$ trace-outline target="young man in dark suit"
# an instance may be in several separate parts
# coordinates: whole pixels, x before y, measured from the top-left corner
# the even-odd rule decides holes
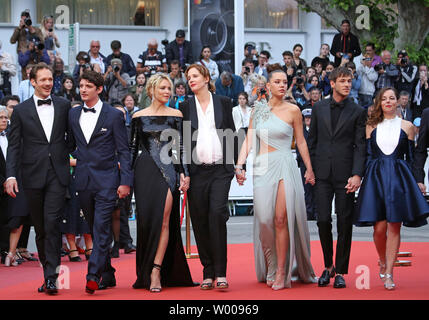
[[[365,110],[356,104],[348,97],[352,84],[352,74],[347,68],[341,67],[334,70],[330,75],[330,82],[333,92],[331,98],[320,101],[313,106],[311,123],[308,140],[308,145],[312,164],[316,178],[315,191],[318,214],[317,223],[324,256],[325,269],[319,280],[319,286],[328,286],[330,279],[336,274],[334,288],[342,288],[346,286],[343,275],[348,273],[349,261],[352,237],[352,223],[355,191],[360,187],[361,179],[364,173],[366,154],[365,131],[367,114]],[[337,218],[337,226],[338,236],[335,261],[335,268],[333,262],[333,246],[331,218],[332,201],[335,194],[335,210]]]
[[[118,197],[123,198],[129,195],[133,177],[131,167],[131,158],[128,144],[128,140],[123,113],[100,100],[99,95],[103,89],[104,81],[102,75],[94,71],[86,71],[80,78],[79,85],[81,96],[85,104],[71,110],[69,116],[69,126],[76,145],[76,156],[77,162],[75,170],[75,182],[81,207],[89,224],[93,239],[93,249],[88,264],[88,269],[86,289],[87,293],[93,294],[95,290],[116,286],[116,280],[114,274],[115,270],[111,265],[109,251],[112,240],[112,214]]]
[[[69,157],[70,147],[67,143],[68,139],[68,112],[70,108],[70,102],[62,98],[50,95],[53,85],[53,71],[48,65],[41,63],[32,68],[30,75],[30,81],[35,90],[33,96],[15,107],[12,115],[8,138],[9,145],[7,153],[5,189],[10,196],[15,197],[17,192],[22,192],[18,187],[17,180],[18,160],[20,160],[23,187],[36,233],[36,243],[40,261],[43,267],[45,281],[38,291],[53,294],[57,293],[56,282],[61,261],[61,248],[60,215],[63,209],[65,199],[66,189],[69,182]]]
[[[0,189],[0,247],[1,263],[4,263],[9,246],[9,230],[7,226],[8,219],[7,202],[7,195],[2,187]],[[8,142],[7,140],[6,129],[8,125],[8,112],[5,106],[0,106],[0,186],[2,186],[6,179],[6,159]]]

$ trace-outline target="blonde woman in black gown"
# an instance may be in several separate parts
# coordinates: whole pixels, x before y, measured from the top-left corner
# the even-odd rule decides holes
[[[182,124],[182,113],[165,105],[171,96],[172,88],[171,80],[164,74],[156,74],[151,77],[147,85],[148,94],[152,97],[152,102],[149,107],[134,114],[132,119],[131,140],[131,146],[133,155],[134,181],[137,215],[137,242],[136,263],[137,279],[133,286],[135,289],[142,288],[148,289],[152,292],[160,292],[163,286],[193,286],[192,278],[186,260],[181,239],[179,209],[180,191],[188,191],[190,180],[187,167],[182,161],[181,140],[180,135]],[[171,145],[176,152],[171,152]]]

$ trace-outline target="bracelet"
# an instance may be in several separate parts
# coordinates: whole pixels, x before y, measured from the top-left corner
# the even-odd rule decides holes
[[[243,168],[243,166],[241,165],[236,165],[235,164],[234,169],[238,169],[242,170]]]

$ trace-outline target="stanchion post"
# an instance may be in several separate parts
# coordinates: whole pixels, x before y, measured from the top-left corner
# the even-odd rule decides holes
[[[199,255],[196,253],[191,253],[191,237],[190,222],[190,218],[189,203],[187,199],[186,206],[186,246],[185,255],[187,259],[190,259],[199,258]]]

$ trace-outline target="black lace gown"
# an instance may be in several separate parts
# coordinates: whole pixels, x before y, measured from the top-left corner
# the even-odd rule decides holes
[[[131,127],[131,146],[133,158],[134,176],[134,189],[136,202],[137,238],[136,264],[137,280],[132,287],[150,289],[150,277],[160,237],[166,197],[169,189],[172,193],[173,203],[169,225],[169,240],[161,270],[161,286],[194,286],[183,248],[180,226],[180,208],[179,174],[183,173],[188,176],[188,167],[182,163],[183,155],[180,135],[183,118],[171,116],[142,116],[133,119]],[[172,153],[172,149],[178,151]]]

